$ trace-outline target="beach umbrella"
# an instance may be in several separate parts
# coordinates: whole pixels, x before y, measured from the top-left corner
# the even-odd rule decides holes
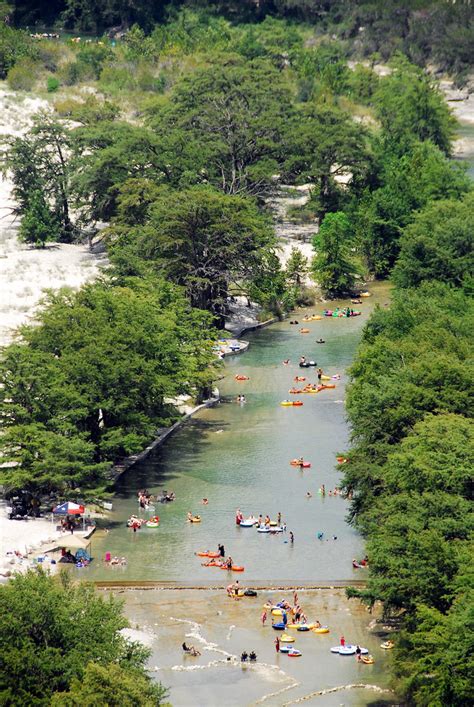
[[[84,506],[71,502],[65,502],[53,508],[53,514],[70,515],[79,515],[84,514],[85,510]]]
[[[57,547],[69,549],[84,549],[89,546],[91,541],[76,535],[71,534],[56,541]]]

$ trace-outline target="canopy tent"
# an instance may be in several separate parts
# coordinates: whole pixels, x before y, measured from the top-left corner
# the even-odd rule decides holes
[[[58,547],[62,548],[71,549],[84,549],[90,545],[91,541],[88,539],[72,534],[59,539],[56,543]]]
[[[70,515],[79,515],[84,514],[85,510],[84,506],[71,502],[65,502],[53,508],[53,514]]]

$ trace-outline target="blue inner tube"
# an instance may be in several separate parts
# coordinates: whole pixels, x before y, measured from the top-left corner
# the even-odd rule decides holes
[[[273,629],[278,630],[284,630],[286,626],[286,624],[282,622],[280,622],[272,624]]]
[[[297,627],[297,631],[308,631],[310,630],[308,626],[302,625]]]

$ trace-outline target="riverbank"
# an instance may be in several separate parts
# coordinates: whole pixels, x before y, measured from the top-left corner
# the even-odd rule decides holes
[[[330,628],[330,633],[320,635],[289,630],[295,639],[294,645],[303,655],[296,660],[275,651],[274,640],[278,632],[272,630],[269,615],[265,627],[261,622],[262,606],[269,600],[272,604],[284,598],[293,603],[292,591],[259,591],[258,596],[233,601],[222,591],[184,589],[177,591],[128,591],[123,594],[125,613],[133,628],[128,630],[129,637],[143,642],[152,650],[148,666],[154,676],[170,688],[170,700],[174,707],[185,707],[216,703],[216,689],[221,685],[221,701],[227,707],[263,704],[284,706],[301,702],[328,707],[343,705],[354,707],[371,704],[396,705],[396,699],[388,689],[388,654],[379,647],[390,631],[380,621],[377,613],[372,614],[356,600],[347,600],[343,590],[298,590],[298,600],[309,619],[318,619]],[[373,665],[357,664],[354,656],[344,657],[330,653],[330,647],[338,644],[341,635],[349,642],[367,647],[375,661]],[[257,664],[241,664],[240,657],[243,650],[257,652]],[[202,655],[195,658],[182,653],[183,641],[196,647]]]
[[[15,205],[12,195],[13,184],[10,179],[0,177],[0,345],[6,345],[11,342],[19,326],[29,322],[36,312],[46,288],[56,290],[62,287],[70,287],[76,289],[86,282],[96,279],[108,262],[104,253],[93,253],[85,244],[49,244],[44,248],[37,248],[18,241],[18,231],[19,223],[11,212]],[[0,134],[11,136],[21,136],[31,127],[33,116],[40,111],[51,111],[51,104],[43,99],[8,90],[3,82],[0,82]]]

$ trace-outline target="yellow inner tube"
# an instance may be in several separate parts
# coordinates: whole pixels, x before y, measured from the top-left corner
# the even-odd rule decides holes
[[[321,634],[325,634],[329,633],[329,628],[325,627],[319,627],[321,628],[316,628],[312,629],[314,633]]]
[[[199,523],[201,522],[201,518],[198,516],[191,518],[190,521],[190,522],[195,523]]]
[[[295,638],[293,636],[289,634],[283,633],[280,638],[281,642],[285,642],[287,643],[294,642],[295,640]]]
[[[282,406],[292,406],[293,404],[293,402],[291,401],[283,401],[279,404]]]
[[[361,661],[366,664],[374,664],[375,661],[374,660],[372,656],[361,656]]]
[[[271,613],[272,613],[273,616],[281,616],[283,615],[283,611],[280,609],[273,609]]]

